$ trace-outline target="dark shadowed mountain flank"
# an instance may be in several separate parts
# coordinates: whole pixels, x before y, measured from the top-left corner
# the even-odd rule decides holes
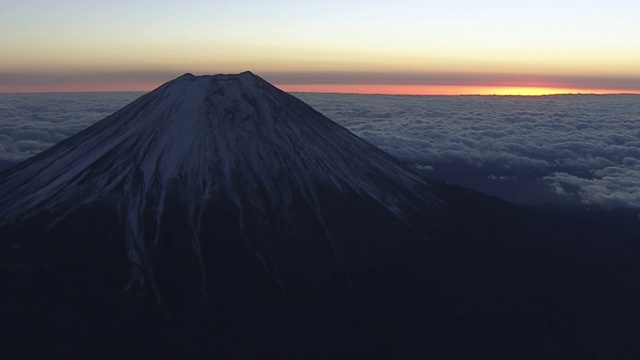
[[[235,75],[197,76],[187,74],[167,83],[78,134],[0,175],[0,284],[2,288],[0,348],[1,358],[65,357],[72,358],[211,357],[234,358],[462,358],[631,358],[639,355],[640,317],[640,264],[640,222],[636,213],[526,209],[453,185],[425,178],[330,120],[296,98],[277,89],[250,72]]]

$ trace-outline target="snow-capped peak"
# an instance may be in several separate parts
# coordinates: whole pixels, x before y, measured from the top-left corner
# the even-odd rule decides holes
[[[220,193],[233,194],[238,183],[242,183],[244,190],[254,194],[260,186],[277,202],[286,200],[280,190],[284,180],[307,194],[315,182],[325,183],[338,191],[350,190],[369,195],[392,208],[395,200],[380,183],[387,180],[408,186],[424,180],[397,164],[394,159],[356,137],[292,96],[280,91],[249,71],[237,75],[194,76],[189,73],[167,83],[79,134],[26,162],[0,180],[10,210],[0,215],[0,222],[30,215],[34,210],[53,209],[65,202],[84,203],[103,197],[115,189],[121,189],[134,199],[136,194],[163,193],[171,181],[180,181],[187,194],[198,194],[198,202]]]
[[[27,161],[0,178],[1,202],[0,224],[23,220],[44,210],[61,220],[70,212],[95,202],[113,203],[124,224],[129,260],[144,272],[147,267],[149,250],[157,246],[167,195],[176,194],[188,208],[188,220],[193,234],[192,247],[199,253],[199,236],[206,204],[220,198],[230,199],[240,214],[249,211],[291,219],[293,195],[302,196],[322,221],[318,197],[323,196],[317,189],[336,194],[355,194],[378,203],[398,219],[404,218],[403,209],[412,208],[407,196],[435,203],[428,192],[428,181],[401,165],[398,161],[339,126],[296,98],[279,90],[249,71],[236,75],[195,76],[186,74],[163,85],[89,128]],[[136,281],[143,282],[144,275],[134,274]],[[420,192],[407,194],[418,187]]]

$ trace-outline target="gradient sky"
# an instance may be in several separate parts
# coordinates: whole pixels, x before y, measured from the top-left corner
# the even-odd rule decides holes
[[[336,91],[373,93],[480,94],[493,93],[530,94],[560,92],[640,92],[640,0],[597,1],[591,0],[516,1],[451,0],[427,1],[325,0],[321,2],[294,1],[142,0],[0,0],[0,92],[144,90],[149,90],[185,72],[197,74],[232,73],[250,70],[286,90],[295,91]]]

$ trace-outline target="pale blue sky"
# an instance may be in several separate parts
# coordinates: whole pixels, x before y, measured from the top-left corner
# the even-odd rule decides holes
[[[0,79],[19,85],[21,80],[37,74],[45,78],[63,77],[71,73],[92,75],[95,82],[98,74],[125,74],[133,80],[136,74],[167,76],[187,71],[197,73],[237,72],[249,69],[257,73],[318,72],[344,73],[356,71],[380,74],[469,73],[492,73],[640,79],[640,0],[602,1],[571,1],[567,0],[522,2],[449,0],[445,1],[326,1],[314,3],[295,1],[153,1],[141,0],[83,1],[5,0],[1,2],[0,23]]]

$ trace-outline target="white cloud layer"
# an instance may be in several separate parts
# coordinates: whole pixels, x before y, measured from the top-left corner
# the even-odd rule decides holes
[[[562,172],[543,177],[560,196],[578,196],[581,202],[585,204],[597,204],[608,208],[625,207],[631,207],[640,208],[640,166],[636,164],[632,166],[612,166],[601,169],[596,169],[591,171],[592,177],[586,178]]]
[[[0,94],[0,166],[7,166],[26,159],[48,148],[109,115],[141,95],[143,93],[70,93],[48,94]]]
[[[612,207],[625,206],[640,207],[640,95],[592,96],[497,97],[491,96],[443,97],[319,94],[296,94],[329,117],[342,124],[361,137],[402,159],[415,164],[418,169],[429,167],[429,175],[450,167],[465,167],[470,174],[482,174],[494,181],[521,178],[537,178],[539,182],[564,197],[575,197],[581,203]]]
[[[366,140],[432,176],[451,177],[466,185],[517,201],[518,195],[535,185],[541,189],[531,191],[530,197],[554,201],[540,196],[542,187],[560,202],[569,199],[575,202],[613,207],[625,206],[640,207],[640,95],[515,97],[477,96],[460,97],[317,94],[295,94],[301,99]],[[83,94],[0,94],[0,169],[25,159],[72,135],[112,113],[138,97],[141,93],[87,93]],[[528,188],[517,188],[514,184],[525,184]]]

